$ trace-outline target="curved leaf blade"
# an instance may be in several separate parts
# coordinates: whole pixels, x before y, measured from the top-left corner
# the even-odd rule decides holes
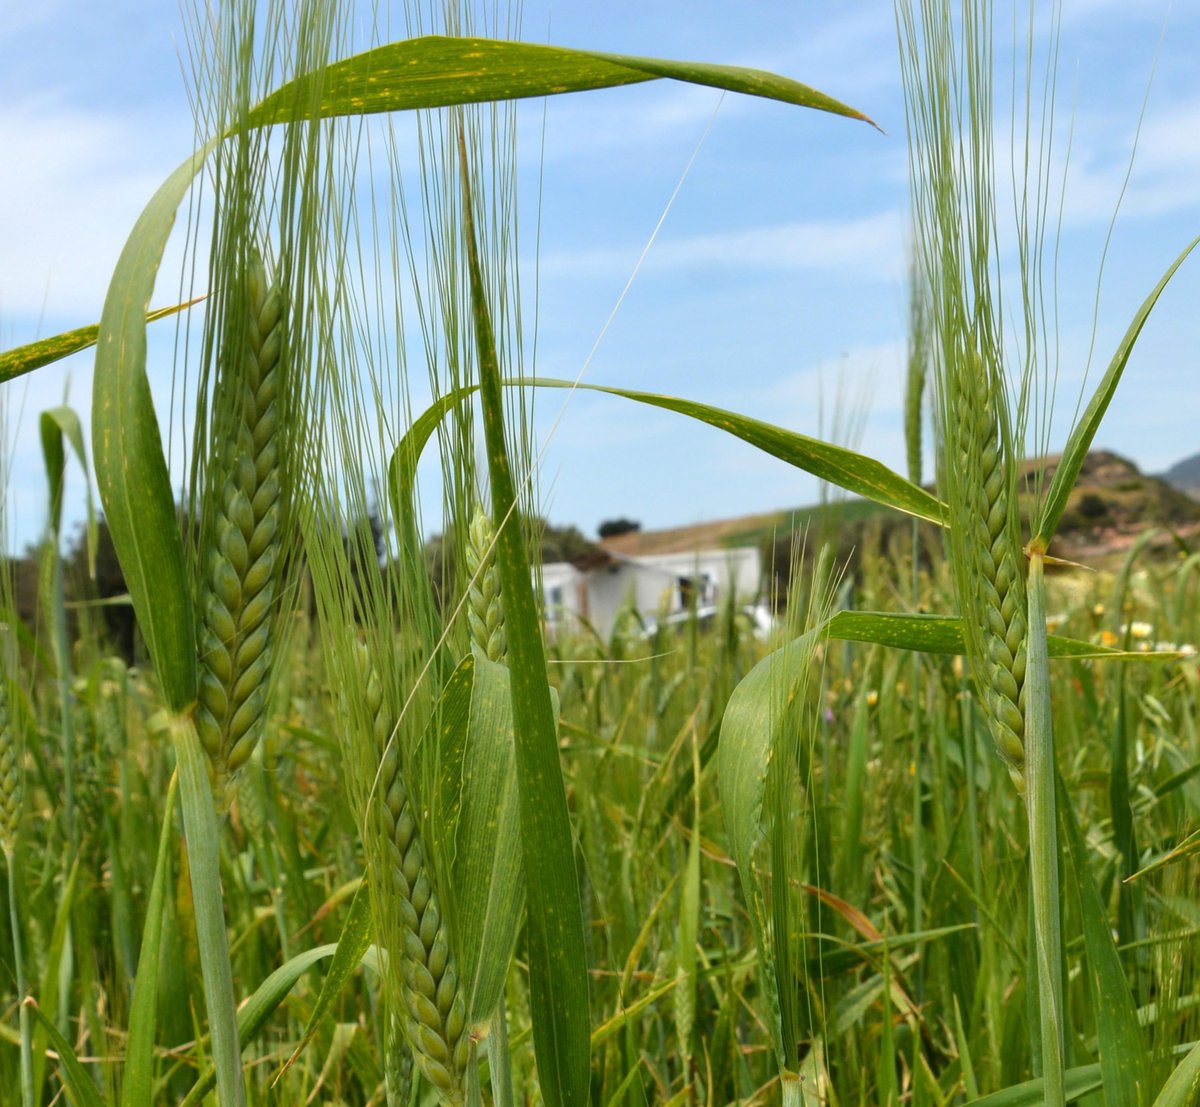
[[[32,1011],[57,1053],[64,1080],[71,1098],[78,1107],[106,1107],[93,1080],[78,1058],[70,1044],[32,998],[26,998],[23,1003]]]
[[[197,666],[192,603],[186,575],[183,550],[167,466],[146,372],[146,310],[177,208],[208,153],[208,147],[183,162],[158,189],[138,219],[125,244],[108,289],[98,333],[93,396],[92,429],[95,472],[105,515],[146,645],[158,673],[167,706],[176,713],[186,710],[196,698]]]
[[[335,956],[338,944],[329,943],[297,955],[269,975],[239,1008],[237,1020],[239,1046],[244,1049],[256,1036],[302,976],[320,960]],[[197,1107],[215,1086],[216,1080],[215,1068],[209,1066],[181,1102],[180,1107]],[[369,951],[362,958],[362,963],[370,963]]]
[[[40,432],[50,488],[50,523],[52,536],[57,538],[61,529],[61,517],[66,461],[64,440],[71,446],[85,478],[86,498],[86,548],[89,570],[94,575],[98,540],[87,453],[84,446],[81,422],[77,413],[68,406],[64,405],[43,412],[40,417]]]
[[[870,500],[943,527],[947,526],[947,507],[933,495],[873,459],[844,448],[726,410],[673,397],[608,386],[591,385],[562,380],[535,377],[502,382],[507,387],[535,387],[573,389],[605,393],[688,416],[730,434],[787,463]],[[442,396],[417,418],[395,452],[388,470],[396,503],[408,502],[397,497],[410,495],[418,458],[441,419],[458,403],[465,402],[477,388],[472,386]]]
[[[427,36],[391,43],[330,65],[321,74],[305,75],[273,92],[250,112],[248,125],[259,126],[291,119],[300,104],[308,117],[315,98],[320,117],[357,115],[546,96],[622,86],[666,78],[779,101],[868,122],[866,115],[804,84],[759,70],[725,65],[643,58],[527,43],[468,37]],[[319,98],[314,96],[313,83],[320,82]]]
[[[332,964],[324,980],[315,1005],[309,1018],[303,1037],[272,1082],[273,1087],[294,1063],[316,1034],[323,1020],[349,978],[358,967],[371,943],[373,930],[370,899],[367,882],[362,879],[357,888],[336,946]],[[239,1039],[242,1030],[239,1024]]]
[[[1194,1107],[1200,1097],[1200,1042],[1197,1042],[1173,1071],[1154,1101],[1153,1107]]]
[[[99,324],[92,324],[42,339],[0,353],[0,383],[13,379],[95,345],[100,329]],[[179,312],[200,302],[204,297],[198,297],[190,301],[148,312],[146,316],[146,324]]]
[[[523,383],[538,387],[573,388],[619,396],[633,401],[684,415],[728,433],[787,463],[857,495],[943,527],[947,525],[947,508],[936,497],[875,460],[859,453],[727,410],[674,397],[608,386],[590,385],[544,378],[532,378]]]
[[[768,655],[753,668],[733,691],[721,723],[718,751],[718,785],[732,853],[750,915],[759,961],[759,976],[767,1009],[765,1021],[772,1033],[774,1050],[782,1066],[788,1053],[783,1038],[779,988],[766,893],[754,864],[755,850],[761,836],[764,801],[780,723],[780,706],[806,677],[822,629],[818,626]]]

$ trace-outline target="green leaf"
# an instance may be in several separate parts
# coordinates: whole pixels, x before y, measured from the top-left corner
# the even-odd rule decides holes
[[[85,479],[88,571],[94,576],[96,551],[98,540],[87,453],[84,446],[80,419],[74,410],[65,405],[42,412],[40,419],[40,432],[50,491],[50,530],[55,541],[60,533],[66,456],[63,441],[69,443],[81,468]]]
[[[967,1107],[1040,1107],[1045,1102],[1043,1078],[1037,1078],[970,1101]],[[1090,1064],[1068,1070],[1065,1079],[1066,1102],[1073,1102],[1099,1089],[1103,1085],[1099,1064]]]
[[[188,709],[197,696],[197,666],[192,600],[187,581],[181,535],[159,429],[146,374],[146,310],[176,210],[211,146],[186,159],[164,182],[142,212],[123,249],[108,290],[99,328],[93,395],[92,432],[96,478],[115,549],[125,577],[140,628],[156,670],[167,706],[176,713]]]
[[[687,416],[726,432],[793,466],[867,499],[942,526],[946,525],[946,507],[937,498],[875,460],[850,450],[745,416],[707,405],[673,397],[619,388],[532,377],[522,383],[536,387],[575,388],[614,395]]]
[[[509,671],[503,666],[480,656],[475,659],[475,679],[472,684],[469,725],[465,740],[461,785],[461,802],[455,838],[456,852],[452,868],[457,912],[455,922],[462,949],[461,967],[468,989],[470,1019],[477,1024],[489,1018],[500,1002],[519,931],[525,894],[522,866],[520,807],[514,758],[516,742]]]
[[[92,324],[7,350],[0,354],[0,383],[15,378],[95,345],[100,329],[99,324]],[[188,302],[152,311],[146,315],[146,324],[170,316],[199,302],[204,297],[199,297]]]
[[[533,377],[502,382],[507,387],[532,387],[577,389],[610,394],[682,414],[731,434],[781,460],[868,499],[941,526],[946,526],[946,507],[937,498],[871,458],[819,440],[719,408],[672,397],[607,386],[589,385],[554,379]],[[416,419],[390,461],[389,474],[393,497],[409,496],[414,479],[417,461],[438,424],[455,405],[468,399],[477,387],[470,386],[445,395]]]
[[[1153,1107],[1194,1107],[1200,1100],[1200,1042],[1196,1042],[1174,1070],[1154,1101]]]
[[[71,916],[76,904],[76,889],[80,867],[80,857],[76,855],[63,886],[56,911],[45,958],[40,993],[44,1002],[40,1012],[50,1024],[58,1024],[61,972],[64,962],[64,954],[71,940]],[[40,1094],[44,1082],[46,1061],[45,1034],[40,1030],[34,1035],[33,1054],[35,1095]]]
[[[256,1036],[302,976],[320,960],[335,956],[339,945],[330,943],[301,953],[270,974],[239,1009],[237,1019],[239,1048],[245,1048]],[[197,1107],[216,1085],[216,1070],[210,1066],[201,1076],[182,1101],[179,1107]],[[375,964],[370,948],[362,957],[362,964]]]
[[[961,655],[966,653],[961,620],[955,616],[922,613],[841,611],[834,615],[824,627],[825,636],[834,640],[863,642],[926,653]],[[1046,635],[1050,659],[1130,661],[1158,661],[1171,660],[1181,655],[1173,652],[1126,651],[1056,635]]]
[[[302,1039],[272,1082],[273,1087],[294,1063],[316,1034],[322,1022],[353,972],[358,968],[370,944],[373,931],[368,883],[364,880],[359,882],[337,944],[333,962],[325,978]]]
[[[590,1079],[590,1017],[582,907],[553,707],[546,675],[546,661],[525,544],[517,520],[515,489],[505,437],[505,416],[500,368],[477,247],[464,138],[458,133],[463,189],[463,230],[466,246],[473,325],[496,538],[496,560],[504,603],[516,744],[522,850],[528,890],[527,939],[533,1033],[540,1088],[547,1107],[576,1107],[587,1102]]]
[[[787,1051],[783,1040],[779,993],[766,894],[754,857],[761,833],[765,792],[781,720],[782,707],[807,677],[821,630],[817,627],[768,655],[753,668],[733,691],[721,723],[718,751],[718,783],[731,849],[747,903],[759,958],[759,976],[767,1009],[763,1016],[773,1036],[773,1046],[782,1068]]]
[[[870,122],[865,115],[808,86],[759,70],[722,65],[632,57],[527,43],[463,37],[428,36],[388,44],[331,65],[319,73],[303,76],[272,93],[249,113],[248,125],[257,126],[294,118],[297,110],[307,112],[313,100],[312,84],[319,83],[319,116],[356,115],[545,96],[613,87],[667,78],[770,99]]]
[[[147,906],[129,1019],[121,1102],[122,1107],[140,1107],[153,1101],[154,1047],[157,1022],[157,1000],[164,912],[167,908],[167,873],[173,838],[173,819],[179,774],[173,774],[169,785],[154,874]]]
[[[236,1009],[220,878],[220,855],[213,798],[208,779],[208,763],[191,717],[174,717],[168,722],[175,750],[199,955],[213,1056],[218,1078],[218,1090],[221,1107],[245,1107],[245,1087],[241,1068]]]
[[[27,998],[24,1003],[34,1014],[57,1053],[67,1090],[76,1107],[105,1107],[94,1081],[78,1059],[73,1049],[54,1024],[31,998]]]
[[[1059,811],[1078,891],[1086,955],[1086,976],[1096,1022],[1106,1107],[1135,1107],[1149,1099],[1150,1077],[1147,1062],[1149,1056],[1138,1020],[1136,1006],[1116,948],[1110,923],[1090,866],[1087,850],[1069,794],[1059,776],[1058,781]]]
[[[1127,882],[1142,878],[1168,865],[1183,859],[1200,851],[1200,828],[1186,837],[1170,850],[1142,868],[1127,878]],[[1200,769],[1200,765],[1193,765],[1186,771],[1189,775]]]
[[[1171,265],[1138,310],[1121,341],[1101,381],[1082,416],[1073,429],[1057,466],[1045,499],[1038,514],[1033,543],[1045,550],[1054,536],[1088,451],[1118,385],[1131,353],[1149,315],[1166,286],[1182,263],[1200,241],[1200,235],[1189,243]]]

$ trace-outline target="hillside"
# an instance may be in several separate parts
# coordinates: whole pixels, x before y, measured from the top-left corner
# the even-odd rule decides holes
[[[1162,479],[1166,481],[1176,488],[1200,499],[1200,452],[1175,464],[1162,475]]]
[[[1089,563],[1122,553],[1146,528],[1157,525],[1184,538],[1200,537],[1200,504],[1161,477],[1142,474],[1135,464],[1109,451],[1097,450],[1090,452],[1069,501],[1052,551],[1058,556]],[[661,530],[628,533],[600,542],[605,549],[632,556],[679,552],[703,548],[760,545],[763,549],[820,520],[821,507],[809,507],[704,522]],[[901,518],[898,514],[865,501],[853,500],[828,509],[835,512],[839,547],[859,547],[869,528],[886,534]],[[1040,463],[1047,481],[1051,478],[1059,457],[1049,457]],[[1030,462],[1028,469],[1030,480],[1040,464]],[[1165,534],[1159,545],[1170,545],[1171,537]],[[1200,455],[1191,461],[1200,469]]]

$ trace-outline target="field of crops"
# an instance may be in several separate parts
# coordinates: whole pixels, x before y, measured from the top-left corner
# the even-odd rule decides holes
[[[907,100],[914,231],[906,477],[855,451],[684,399],[608,390],[703,422],[907,519],[841,565],[832,553],[838,508],[812,516],[769,642],[759,639],[728,596],[714,624],[666,625],[648,636],[632,609],[609,634],[545,635],[535,579],[537,486],[528,404],[535,378],[518,277],[511,100],[660,79],[693,81],[866,123],[857,110],[768,72],[504,43],[505,17],[449,6],[408,18],[412,37],[346,58],[350,17],[331,2],[227,3],[188,30],[200,131],[210,137],[154,194],[120,258],[98,326],[0,354],[3,381],[95,344],[89,452],[78,415],[66,406],[40,415],[50,494],[33,617],[18,618],[16,563],[0,572],[0,851],[0,1104],[169,1104],[928,1105],[1183,1107],[1200,1102],[1200,739],[1197,730],[1200,551],[1139,544],[1103,574],[1056,560],[1052,542],[1133,344],[1171,273],[1147,296],[1051,470],[1025,463],[1043,450],[1046,351],[1039,346],[1048,182],[1030,178],[1013,298],[1035,322],[1014,342],[1002,317],[992,161],[990,5],[973,0],[900,3],[898,25]],[[209,270],[197,276],[175,354],[188,473],[180,504],[145,372],[148,300],[177,209]],[[93,475],[138,630],[121,641],[63,559],[63,475],[76,465]],[[440,462],[444,503],[435,564],[418,494],[417,462],[425,451]],[[392,114],[417,110],[420,177],[403,182]],[[920,486],[923,454],[936,460],[937,491]]]

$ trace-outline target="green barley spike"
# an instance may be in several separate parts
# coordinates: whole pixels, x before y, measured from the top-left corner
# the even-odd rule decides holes
[[[22,788],[22,768],[20,750],[12,723],[7,682],[0,676],[0,851],[11,861],[17,845],[21,810]]]
[[[489,661],[500,662],[504,660],[507,650],[503,614],[501,603],[499,574],[493,557],[495,535],[490,516],[478,507],[469,529],[467,554],[468,592],[468,618],[472,643]]]
[[[995,744],[1020,792],[1024,792],[1025,679],[1028,623],[1022,559],[1010,525],[1010,499],[1009,470],[1013,461],[1006,457],[993,391],[1001,386],[980,366],[978,371],[955,374],[954,410],[959,415],[953,432],[954,452],[966,478],[954,483],[964,497],[965,544],[970,545],[968,564],[958,569],[966,578],[960,585],[960,594],[972,596],[976,603],[964,606],[964,616],[980,629],[978,648],[973,651]]]
[[[228,367],[240,372],[240,409],[234,412],[233,432],[221,458],[218,501],[201,589],[199,629],[201,676],[196,726],[218,781],[222,783],[248,759],[258,741],[264,724],[272,659],[272,617],[276,609],[280,566],[281,490],[276,394],[280,381],[284,332],[282,298],[278,287],[270,288],[261,262],[253,260],[246,284],[248,308],[240,365]]]
[[[393,952],[400,964],[402,1020],[418,1067],[445,1104],[457,1105],[463,1102],[470,1051],[465,1002],[451,950],[449,936],[425,860],[416,817],[401,771],[399,749],[391,737],[391,719],[385,708],[381,681],[372,669],[366,679],[366,707],[372,721],[375,741],[383,759],[377,782],[376,816],[382,820],[382,835],[390,855],[385,885],[402,930],[402,949]]]
[[[385,1032],[384,1084],[387,1107],[408,1107],[411,1102],[413,1081],[413,1054],[407,1043],[407,1037],[403,1029],[402,1019],[396,1015],[389,1015],[387,1019],[387,1028]]]

